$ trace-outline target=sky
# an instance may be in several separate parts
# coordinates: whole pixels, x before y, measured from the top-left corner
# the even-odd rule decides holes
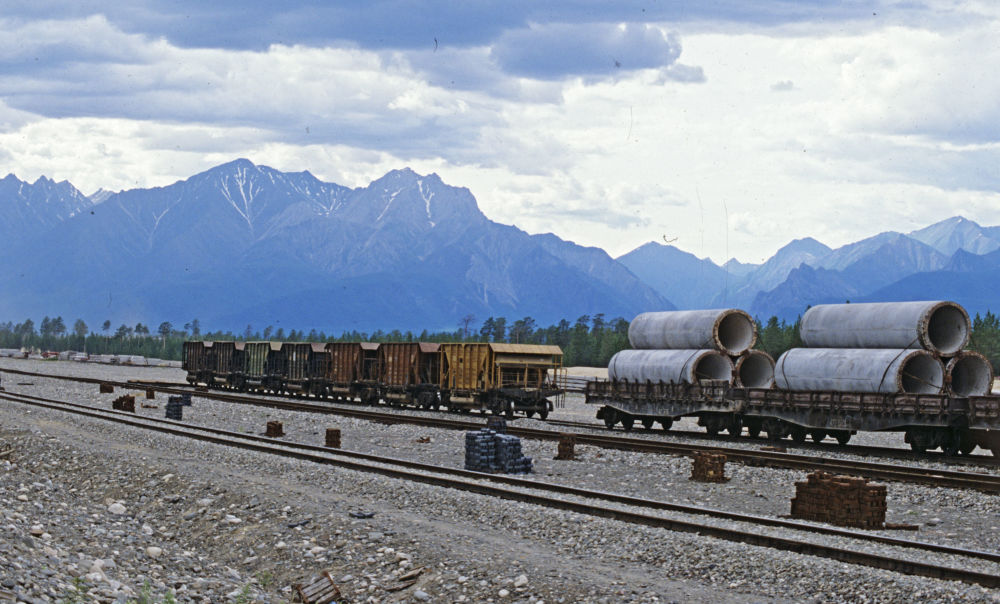
[[[1000,3],[989,1],[655,1],[449,2],[386,0],[327,2],[190,1],[5,0],[0,8],[0,171],[32,182],[41,175],[71,182],[84,193],[166,185],[239,157],[285,171],[308,170],[321,179],[356,188],[403,166],[471,190],[487,217],[535,233],[549,232],[618,256],[652,240],[718,261],[762,262],[790,240],[809,236],[835,247],[887,230],[907,232],[958,214],[986,225],[1000,225]]]

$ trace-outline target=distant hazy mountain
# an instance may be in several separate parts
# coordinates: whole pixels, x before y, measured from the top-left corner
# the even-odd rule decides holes
[[[66,181],[56,182],[43,176],[32,183],[22,181],[10,174],[0,180],[0,239],[8,249],[23,242],[29,241],[45,233],[69,219],[89,210],[94,203]]]
[[[738,284],[742,278],[731,275],[708,259],[700,259],[673,246],[649,242],[616,259],[624,266],[663,296],[672,301],[680,308],[687,309],[704,308],[706,300],[723,295],[727,289]]]
[[[957,250],[964,250],[973,254],[980,255],[996,250],[1000,247],[1000,240],[996,239],[1000,235],[997,228],[984,228],[972,221],[960,216],[956,216],[916,231],[909,233],[910,237],[927,245],[947,256],[952,256]]]
[[[26,205],[44,217],[29,246],[18,251],[0,270],[0,317],[80,316],[89,322],[110,319],[114,324],[201,319],[203,325],[240,330],[248,324],[335,330],[454,328],[461,317],[472,313],[479,323],[488,316],[532,317],[540,324],[596,313],[629,318],[644,310],[674,308],[670,302],[600,250],[578,246],[551,235],[531,236],[515,227],[494,223],[482,214],[469,190],[446,185],[435,175],[422,176],[408,169],[392,171],[364,188],[352,189],[320,181],[308,172],[286,173],[239,159],[166,187],[78,197],[78,205],[60,204],[56,213],[33,201]],[[10,203],[11,196],[0,189],[0,209]]]
[[[662,293],[680,291],[670,298],[687,308],[730,306],[743,307],[762,319],[774,315],[792,321],[810,305],[851,300],[951,298],[968,303],[970,312],[1000,309],[1000,295],[990,293],[979,279],[989,279],[1000,267],[1000,227],[983,227],[962,217],[954,217],[908,234],[886,232],[840,247],[834,250],[811,238],[792,241],[761,265],[744,265],[731,261],[726,263],[731,281],[724,293],[719,293],[718,282],[706,279],[707,286],[685,289],[685,283],[695,283],[688,274],[693,265],[704,275],[718,275],[709,260],[699,260],[678,250],[674,253],[663,253],[656,244],[648,244],[621,258],[637,275]]]

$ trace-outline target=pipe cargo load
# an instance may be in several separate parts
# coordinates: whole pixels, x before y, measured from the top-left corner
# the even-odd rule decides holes
[[[972,351],[962,351],[948,361],[945,367],[945,374],[952,393],[961,396],[984,396],[991,393],[994,376],[991,364],[986,357],[979,353]]]
[[[922,348],[948,357],[961,350],[968,341],[971,329],[968,314],[959,304],[947,301],[906,302],[830,304],[813,306],[803,315],[800,328],[800,336],[804,346],[811,348],[876,348],[883,349]]]
[[[775,383],[778,388],[796,391],[827,391],[850,392],[935,394],[941,393],[944,383],[944,365],[930,352],[918,349],[880,349],[792,348],[780,356],[775,367]]]
[[[750,350],[739,356],[735,361],[734,378],[736,385],[747,388],[771,388],[774,384],[774,377],[775,363],[772,357],[766,352],[757,350]]]
[[[747,312],[737,309],[712,309],[706,310],[668,311],[642,313],[633,319],[629,326],[629,342],[632,347],[638,349],[681,349],[694,350],[715,349],[733,356],[738,356],[752,347],[756,339],[756,324]]]
[[[716,350],[640,350],[633,349],[619,351],[609,360],[608,375],[610,380],[627,380],[631,382],[653,382],[697,384],[699,380],[724,380],[732,384],[734,367],[732,360],[724,354]]]

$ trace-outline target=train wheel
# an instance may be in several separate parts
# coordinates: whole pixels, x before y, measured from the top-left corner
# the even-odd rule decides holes
[[[741,435],[742,433],[743,426],[741,418],[737,417],[733,417],[727,425],[726,429],[728,434],[731,438],[735,438]]]
[[[634,417],[626,414],[621,418],[621,422],[625,431],[629,432],[633,429],[634,421]]]
[[[618,422],[618,412],[613,409],[605,408],[604,417],[604,425],[607,426],[608,430],[614,430],[615,426]]]
[[[655,421],[651,418],[642,418],[641,423],[644,429],[648,430],[652,429],[654,422]]]
[[[802,444],[806,442],[807,433],[804,429],[795,427],[791,430],[790,434],[793,441],[798,444]]]
[[[975,441],[966,430],[960,437],[960,442],[959,453],[962,455],[970,455],[977,445]]]
[[[529,410],[525,412],[525,416],[528,418],[532,418],[536,412]]]
[[[538,412],[539,418],[539,419],[543,421],[547,419],[549,413],[548,410],[543,410]]]
[[[821,430],[815,430],[808,432],[813,442],[818,443],[822,442],[827,436],[826,432]]]
[[[759,438],[761,433],[761,426],[757,423],[751,423],[747,425],[747,433],[750,438]]]
[[[673,421],[672,418],[666,418],[658,420],[660,424],[663,431],[668,431],[671,429]]]
[[[851,437],[850,432],[844,431],[840,431],[842,432],[837,432],[833,434],[834,437],[840,445],[846,445],[849,441]]]
[[[946,456],[956,456],[958,453],[961,446],[961,440],[958,434],[950,431],[942,435],[942,439],[941,448]]]

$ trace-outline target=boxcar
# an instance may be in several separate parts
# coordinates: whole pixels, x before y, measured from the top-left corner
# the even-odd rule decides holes
[[[393,343],[381,343],[378,349],[377,378],[381,398],[391,405],[396,404],[406,404],[415,405],[425,408],[437,408],[439,403],[440,345],[435,343]]]
[[[212,342],[194,341],[185,341],[183,347],[183,357],[182,368],[187,371],[186,381],[193,385],[201,383],[206,384],[211,383],[213,373]]]
[[[511,416],[518,411],[530,417],[537,413],[544,419],[553,408],[549,398],[563,393],[554,383],[554,375],[561,367],[562,350],[557,346],[489,343],[441,344],[440,386],[442,402],[451,409],[460,411],[472,409],[489,410],[493,413]]]
[[[331,362],[332,356],[326,343],[312,343],[310,347],[308,361],[308,377],[306,385],[303,391],[305,394],[309,394],[321,397],[329,396],[329,376],[331,372]]]
[[[301,392],[306,389],[309,377],[309,356],[312,347],[310,343],[296,342],[286,342],[281,345],[280,355],[275,357],[275,363],[281,365],[275,368],[280,374],[280,380],[275,383],[276,391],[293,392]]]
[[[274,378],[275,362],[280,352],[281,342],[248,342],[245,346],[245,360],[243,386],[244,390],[270,389]]]
[[[245,347],[243,342],[223,341],[225,342],[214,342],[211,348],[211,356],[213,363],[213,378],[210,387],[235,387],[243,370],[244,360],[243,356]]]

